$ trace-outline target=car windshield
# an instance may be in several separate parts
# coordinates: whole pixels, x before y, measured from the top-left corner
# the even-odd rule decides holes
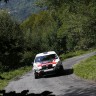
[[[55,54],[52,54],[48,55],[40,56],[35,58],[35,62],[39,62],[50,61],[54,59],[57,59],[59,57]]]

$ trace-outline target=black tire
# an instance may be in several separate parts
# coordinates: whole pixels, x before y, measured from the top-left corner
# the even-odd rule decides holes
[[[62,65],[61,65],[59,69],[60,71],[64,71],[64,69]]]
[[[59,69],[60,74],[63,74],[64,73],[64,69],[62,65],[61,65]]]
[[[39,77],[37,73],[35,71],[34,74],[35,79],[38,79]]]
[[[64,73],[64,69],[62,65],[60,65],[58,69],[57,71],[56,69],[56,73],[59,75],[63,74]]]

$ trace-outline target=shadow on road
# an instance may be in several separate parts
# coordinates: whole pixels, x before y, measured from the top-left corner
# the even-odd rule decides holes
[[[96,96],[96,86],[91,85],[91,87],[87,88],[77,88],[71,87],[67,90],[66,91],[64,95],[61,96]]]
[[[47,78],[58,77],[62,76],[69,75],[73,74],[73,69],[65,69],[61,72],[59,72],[55,74],[52,74],[44,76],[43,78]]]
[[[96,86],[92,86],[88,88],[77,88],[73,86],[70,86],[72,87],[68,87],[70,88],[65,91],[64,90],[64,94],[58,95],[57,96],[96,96]],[[15,91],[7,93],[6,94],[5,90],[1,90],[3,91],[0,91],[0,96],[55,96],[57,95],[51,94],[54,92],[46,91],[43,92],[38,94],[34,93],[29,93],[28,94],[29,90],[25,90],[20,93],[16,93]]]
[[[53,93],[49,91],[45,91],[39,94],[32,93],[28,94],[29,90],[25,90],[20,93],[16,93],[15,91],[7,93],[6,94],[5,90],[1,90],[3,91],[0,91],[0,96],[56,96],[52,94]]]
[[[74,70],[72,69],[65,69],[64,71],[64,75],[69,75],[73,74]]]

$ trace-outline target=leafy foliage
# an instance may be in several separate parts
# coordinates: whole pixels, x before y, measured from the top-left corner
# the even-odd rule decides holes
[[[3,66],[4,64],[5,69],[8,68],[6,69],[11,68],[13,68],[17,66],[21,58],[21,54],[23,50],[22,48],[23,46],[23,35],[19,26],[15,21],[13,21],[7,13],[8,12],[6,12],[2,10],[0,12],[0,62]]]
[[[30,35],[28,36],[32,37],[30,41],[32,46],[37,46],[33,48],[31,47],[32,49],[36,48],[35,49],[39,50],[39,52],[43,50],[47,51],[48,50],[55,50],[59,53],[77,50],[86,50],[92,47],[95,47],[96,45],[96,41],[95,22],[95,12],[96,6],[95,8],[96,2],[93,0],[88,0],[84,1],[84,0],[79,1],[75,0],[38,0],[37,4],[42,7],[46,7],[46,11],[41,12],[37,14],[34,14],[24,21],[22,25],[23,25],[23,29],[27,31],[27,35],[30,29]],[[36,42],[33,45],[32,41]],[[33,39],[34,37],[34,41]]]

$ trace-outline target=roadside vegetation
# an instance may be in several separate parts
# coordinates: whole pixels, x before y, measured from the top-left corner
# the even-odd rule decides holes
[[[74,73],[82,78],[88,79],[91,80],[96,81],[96,55],[92,57],[79,63],[80,64],[76,64],[74,67]]]
[[[61,60],[63,60],[76,56],[77,56],[89,53],[95,51],[96,51],[96,49],[92,48],[94,49],[85,50],[87,51],[81,50],[75,51],[66,53],[65,55],[65,53],[59,56],[63,59]]]
[[[32,66],[25,66],[14,70],[12,70],[8,72],[3,72],[1,73],[0,71],[0,90],[4,89],[4,88],[11,80],[16,79],[28,72],[32,70]]]

